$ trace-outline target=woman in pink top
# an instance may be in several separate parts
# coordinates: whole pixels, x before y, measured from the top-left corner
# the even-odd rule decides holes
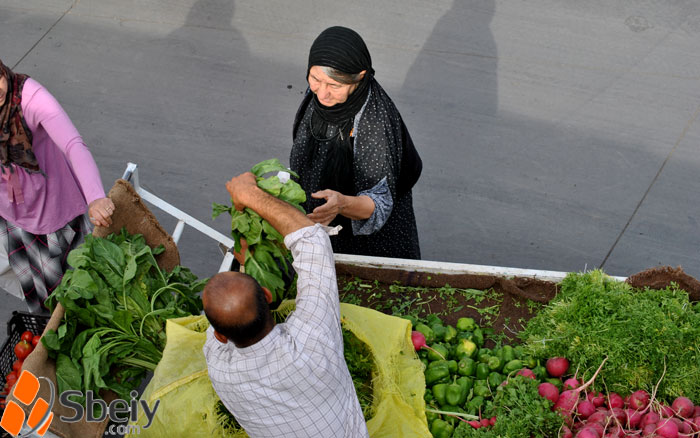
[[[82,237],[91,230],[85,216],[86,210],[93,225],[110,226],[114,204],[105,195],[97,166],[78,132],[63,109],[50,93],[37,82],[24,75],[14,73],[0,61],[0,206],[0,246],[6,250],[10,266],[19,279],[24,296],[31,311],[38,312],[42,310],[43,302],[60,283],[66,264],[67,253],[82,241]]]

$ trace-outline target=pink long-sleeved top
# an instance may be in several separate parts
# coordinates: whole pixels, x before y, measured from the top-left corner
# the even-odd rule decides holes
[[[25,120],[33,136],[32,146],[40,167],[46,175],[28,172],[22,167],[12,165],[19,178],[19,182],[24,200],[22,203],[12,202],[8,193],[8,183],[4,178],[0,178],[0,216],[32,234],[47,234],[57,231],[74,218],[86,212],[88,203],[105,196],[98,169],[94,160],[77,130],[58,102],[44,87],[30,77],[24,84],[21,104]]]

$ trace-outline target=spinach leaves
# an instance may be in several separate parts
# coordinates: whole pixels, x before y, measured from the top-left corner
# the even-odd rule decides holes
[[[129,235],[124,229],[118,234],[112,234],[105,239],[87,235],[84,243],[69,254],[68,262],[74,269],[66,271],[61,283],[46,302],[52,309],[59,301],[65,309],[65,317],[57,330],[47,331],[42,338],[42,342],[56,361],[58,393],[68,390],[88,391],[112,390],[125,400],[130,400],[129,392],[138,386],[148,371],[152,371],[161,359],[166,340],[164,328],[166,319],[200,313],[203,308],[198,294],[203,288],[207,280],[199,280],[186,268],[178,266],[169,273],[161,271],[153,257],[163,251],[162,247],[151,250],[142,235]]]
[[[227,211],[231,216],[231,233],[235,241],[235,251],[241,252],[240,239],[244,237],[249,246],[244,264],[245,272],[257,280],[260,284],[271,291],[274,301],[281,301],[285,299],[294,297],[296,289],[294,284],[286,288],[283,274],[290,274],[290,269],[292,258],[290,251],[284,246],[284,237],[278,232],[265,220],[252,210],[246,207],[243,211],[238,211],[231,205],[225,205],[214,203],[212,217],[215,218]],[[270,159],[257,164],[250,171],[257,176],[257,185],[269,194],[289,203],[304,212],[301,205],[306,199],[305,193],[299,184],[290,179],[283,183],[277,175],[264,178],[263,175],[273,172],[287,172],[295,177],[299,176],[282,165],[278,159]]]

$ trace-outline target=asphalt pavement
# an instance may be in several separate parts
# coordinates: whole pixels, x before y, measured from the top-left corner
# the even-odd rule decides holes
[[[264,159],[276,157],[288,164],[293,117],[306,87],[305,75],[308,49],[319,32],[331,25],[350,26],[363,36],[372,55],[376,77],[396,103],[424,161],[423,175],[413,191],[423,259],[499,266],[575,272],[600,267],[612,275],[626,276],[656,265],[682,266],[690,275],[700,277],[700,203],[696,202],[700,191],[700,3],[694,0],[657,1],[495,0],[282,1],[198,0],[0,0],[0,59],[16,71],[29,74],[49,89],[64,107],[93,153],[107,190],[123,173],[128,161],[139,164],[142,185],[169,202],[226,234],[230,225],[224,217],[211,221],[211,202],[226,202],[225,181]],[[179,243],[183,263],[202,276],[215,273],[222,258],[213,242],[190,228]],[[166,229],[174,228],[172,219],[154,210]],[[21,304],[8,298],[0,316]]]

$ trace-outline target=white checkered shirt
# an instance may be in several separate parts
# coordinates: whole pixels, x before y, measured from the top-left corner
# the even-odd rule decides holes
[[[254,345],[239,349],[231,342],[223,344],[216,340],[210,326],[203,350],[208,364],[208,372],[214,388],[224,404],[235,417],[251,438],[268,437],[330,438],[335,437],[368,437],[368,432],[347,366],[344,360],[339,301],[333,254],[329,238],[319,224],[298,230],[285,236],[285,244],[292,252],[294,259],[293,265],[298,275],[296,309],[283,324],[277,324],[266,337]]]

